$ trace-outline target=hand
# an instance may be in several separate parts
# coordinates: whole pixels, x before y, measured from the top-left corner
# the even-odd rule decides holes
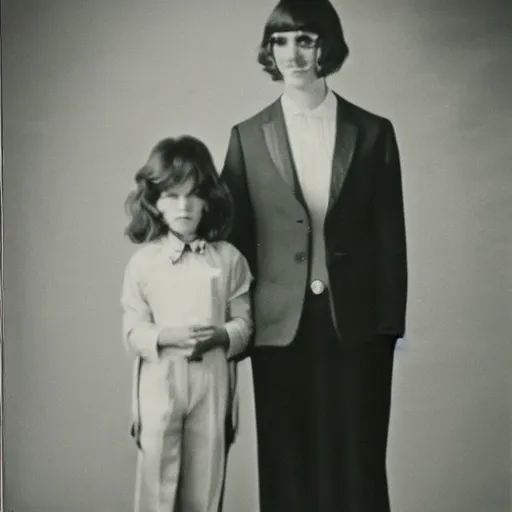
[[[162,348],[177,348],[186,349],[194,347],[196,342],[191,335],[192,332],[195,327],[165,327],[160,332],[158,338],[158,345]]]
[[[194,349],[192,353],[188,358],[189,360],[196,361],[201,360],[203,354],[215,348],[223,348],[227,349],[229,345],[229,337],[225,327],[209,326],[195,326],[191,328],[191,339],[195,341]]]

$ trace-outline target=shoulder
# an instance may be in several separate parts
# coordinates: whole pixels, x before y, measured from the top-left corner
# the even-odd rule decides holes
[[[368,141],[373,141],[372,144],[376,141],[389,141],[396,138],[394,126],[388,118],[366,109],[349,101],[335,93],[338,100],[338,106],[341,111],[341,118],[358,129],[359,136]]]
[[[390,120],[379,114],[369,110],[349,101],[340,95],[334,92],[336,98],[339,106],[342,110],[344,116],[356,124],[370,126],[374,126],[391,125]]]
[[[229,262],[234,262],[240,259],[240,258],[244,258],[240,251],[232,244],[224,239],[219,241],[209,242],[214,251],[220,255],[224,261]]]
[[[136,249],[129,259],[126,268],[127,271],[138,274],[142,272],[149,266],[160,251],[160,245],[158,241],[152,241],[141,245]]]
[[[235,269],[235,272],[240,273],[238,272],[250,274],[250,271],[248,263],[244,255],[232,244],[225,240],[212,242],[210,244],[214,251],[219,256],[224,268],[232,270]]]
[[[243,130],[254,127],[254,126],[258,126],[268,121],[272,116],[272,114],[280,100],[278,98],[270,104],[261,109],[257,112],[251,116],[241,121],[234,126],[243,131]]]
[[[221,267],[227,280],[226,283],[230,289],[242,287],[249,288],[250,284],[253,280],[253,275],[246,259],[236,247],[227,241],[212,242],[212,247],[214,247],[219,256]]]

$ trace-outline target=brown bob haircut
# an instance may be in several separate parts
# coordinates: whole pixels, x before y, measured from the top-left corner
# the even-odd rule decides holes
[[[328,0],[281,0],[272,11],[265,25],[262,39],[259,47],[257,60],[274,81],[282,80],[282,76],[275,63],[271,38],[275,32],[283,32],[301,30],[313,32],[319,36],[318,44],[321,49],[321,54],[319,60],[319,77],[326,77],[339,70],[349,54],[349,50],[345,40],[340,20],[336,11]]]

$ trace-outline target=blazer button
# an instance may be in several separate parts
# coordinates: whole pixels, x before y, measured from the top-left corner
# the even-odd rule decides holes
[[[299,252],[295,254],[295,261],[298,262],[303,262],[306,260],[306,256],[307,256],[305,252]]]

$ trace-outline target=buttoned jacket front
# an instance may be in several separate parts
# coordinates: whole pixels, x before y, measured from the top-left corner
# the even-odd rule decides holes
[[[333,321],[340,339],[349,342],[359,342],[380,334],[400,337],[404,334],[407,287],[406,242],[400,161],[394,129],[390,121],[365,111],[337,95],[336,132],[329,199],[324,228],[325,247]],[[309,262],[311,246],[311,231],[308,210],[301,191],[291,152],[280,99],[252,117],[233,127],[222,177],[234,197],[235,207],[235,222],[230,240],[247,258],[255,275],[254,300],[255,330],[254,345],[259,346],[282,346],[290,344],[296,334],[309,281]]]

